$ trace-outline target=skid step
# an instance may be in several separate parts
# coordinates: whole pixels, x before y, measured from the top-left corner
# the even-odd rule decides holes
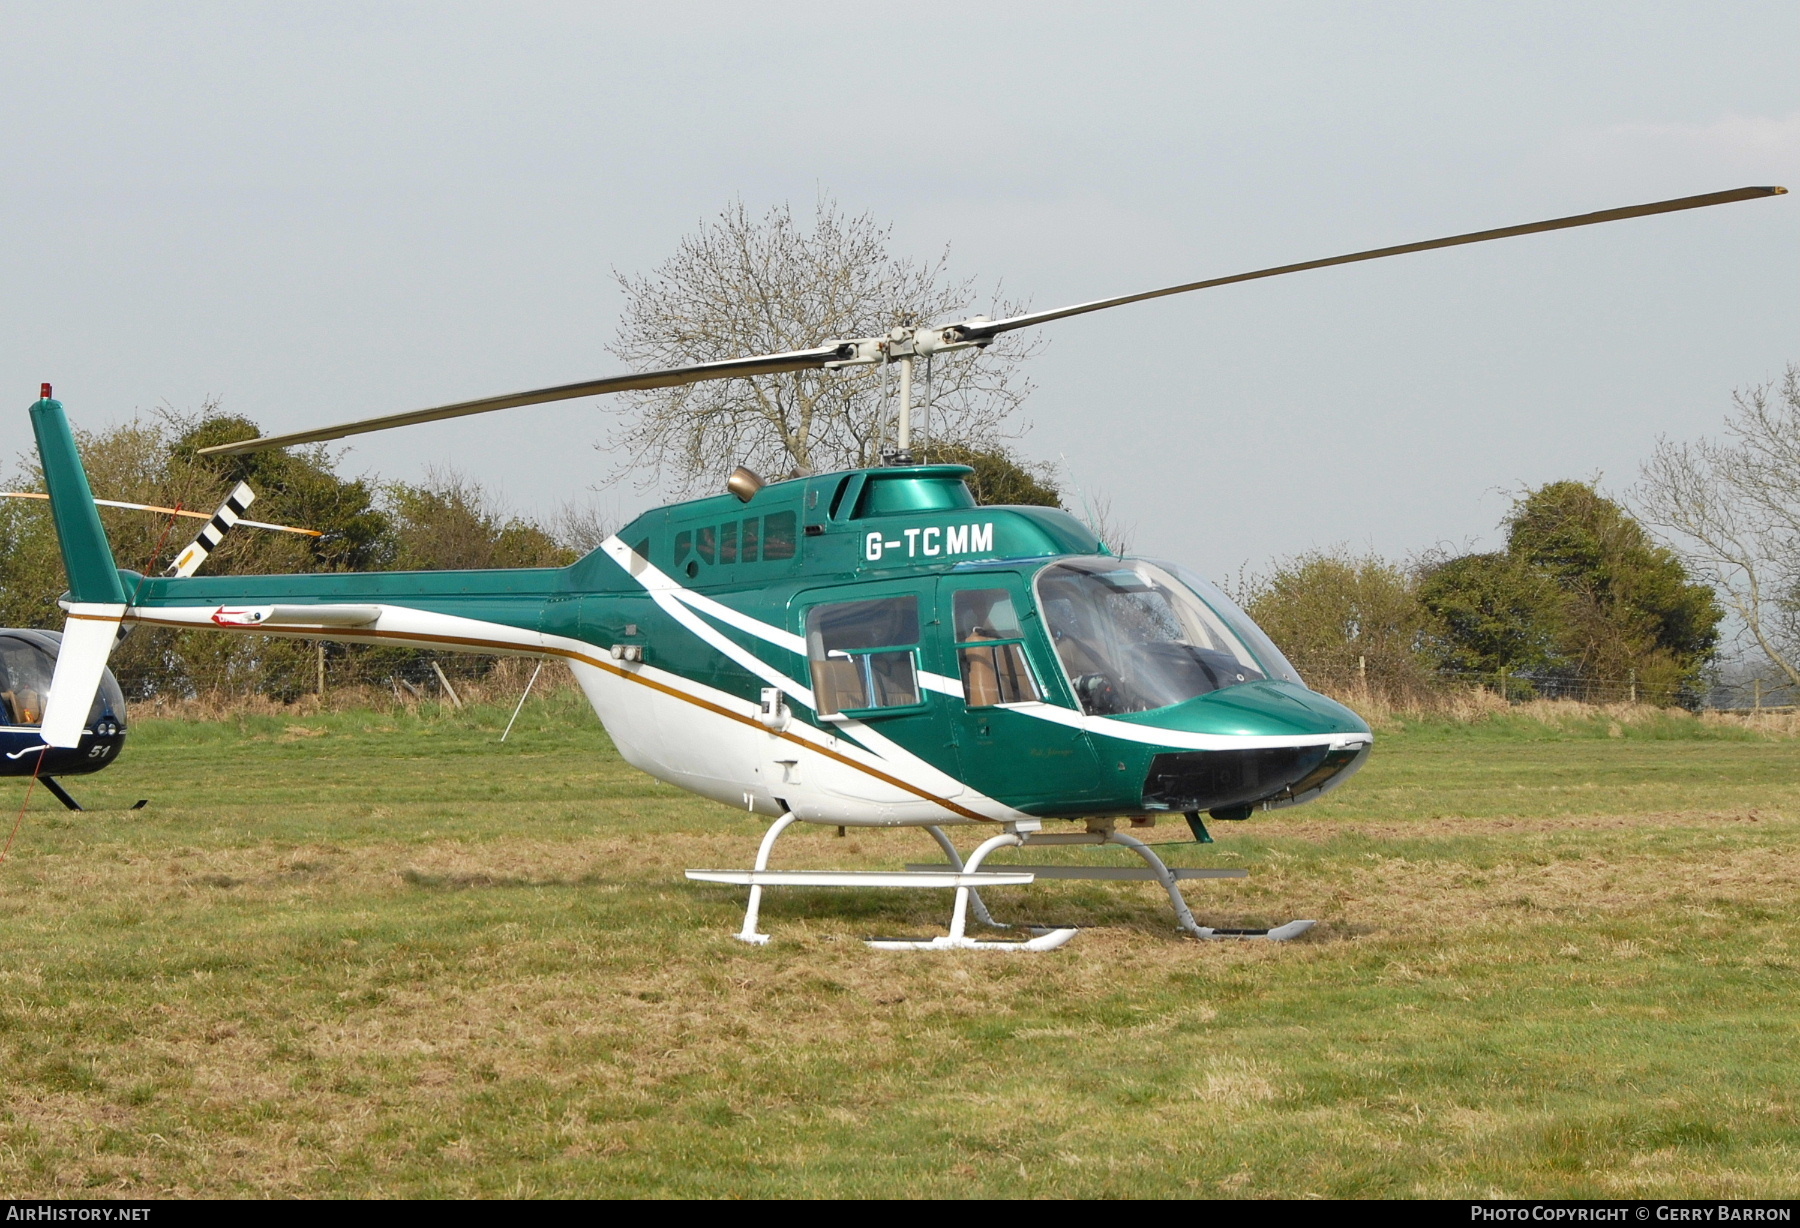
[[[1029,873],[1038,879],[1079,879],[1117,881],[1162,881],[1150,866],[1018,865],[1008,865],[1002,870],[983,870],[978,874],[968,876],[981,880],[971,885],[978,886],[987,885],[993,882],[987,875],[1009,872]],[[1248,877],[1249,870],[1234,868],[1169,868],[1170,875],[1177,880],[1206,879],[1240,879]],[[907,870],[916,872],[949,871],[951,867],[941,864],[908,864]]]

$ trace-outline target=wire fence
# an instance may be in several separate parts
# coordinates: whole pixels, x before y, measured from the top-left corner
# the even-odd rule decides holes
[[[562,663],[515,657],[413,650],[366,649],[334,643],[289,641],[280,672],[252,667],[226,676],[180,676],[173,680],[162,667],[122,663],[114,672],[129,702],[137,710],[192,710],[195,714],[247,709],[298,707],[302,709],[436,705],[458,710],[468,705],[515,702],[529,684],[536,695],[573,685],[573,677]]]
[[[1800,706],[1800,690],[1784,677],[1751,676],[1716,681],[1707,689],[1703,707],[1723,711],[1791,711]]]
[[[1518,703],[1539,700],[1561,700],[1600,705],[1645,703],[1665,707],[1697,707],[1703,697],[1703,691],[1689,687],[1655,686],[1643,685],[1634,677],[1615,679],[1521,673],[1488,674],[1462,671],[1443,671],[1437,676],[1452,686],[1482,686],[1509,702]]]
[[[1677,684],[1647,682],[1636,677],[1599,678],[1547,673],[1499,671],[1494,672],[1405,669],[1398,678],[1376,668],[1307,668],[1303,662],[1299,668],[1309,685],[1333,695],[1374,698],[1386,703],[1430,709],[1477,691],[1515,705],[1544,701],[1567,701],[1597,706],[1640,705],[1701,711],[1744,712],[1793,710],[1800,705],[1800,690],[1783,676],[1760,675],[1740,669],[1724,670],[1696,681]]]
[[[1453,687],[1481,687],[1514,704],[1543,700],[1563,700],[1595,705],[1643,704],[1701,711],[1779,711],[1796,706],[1796,689],[1784,679],[1752,677],[1710,680],[1677,686],[1644,684],[1634,677],[1619,679],[1527,674],[1493,674],[1445,670],[1436,676]]]

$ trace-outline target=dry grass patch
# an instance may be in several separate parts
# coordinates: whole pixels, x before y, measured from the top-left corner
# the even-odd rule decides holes
[[[1792,990],[1799,798],[1790,748],[1774,741],[1514,737],[1503,729],[1461,743],[1424,728],[1385,736],[1366,774],[1320,806],[1217,827],[1217,845],[1184,845],[1157,829],[1176,863],[1250,866],[1250,880],[1192,885],[1196,913],[1214,925],[1320,917],[1320,929],[1296,944],[1195,944],[1179,937],[1154,887],[1064,882],[989,893],[998,915],[1082,924],[1072,946],[1050,955],[870,952],[864,934],[942,932],[947,894],[772,891],[765,904],[768,949],[735,943],[742,892],[682,882],[682,867],[746,865],[762,823],[645,781],[550,696],[501,749],[502,707],[450,715],[350,712],[144,727],[124,763],[88,784],[89,801],[154,796],[146,812],[33,810],[0,886],[0,1175],[20,1194],[550,1195],[555,1194],[818,1195],[1793,1195],[1796,1136]],[[925,837],[804,830],[781,844],[781,864],[895,866],[933,855]],[[1651,772],[1658,805],[1633,808],[1631,783]]]

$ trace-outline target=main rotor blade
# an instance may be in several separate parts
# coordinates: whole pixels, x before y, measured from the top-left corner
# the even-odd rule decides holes
[[[326,441],[369,432],[528,405],[619,392],[686,385],[711,380],[778,373],[817,368],[849,356],[841,343],[808,350],[711,362],[639,374],[627,374],[359,420],[327,427],[201,448],[200,455],[226,455]]]
[[[1004,320],[957,325],[955,329],[961,340],[978,340],[1032,325],[1145,300],[1285,274],[1429,250],[1762,198],[1787,193],[1787,188],[1777,186],[1751,187],[1614,209],[1376,249],[1205,280],[1017,316]]]
[[[880,361],[876,353],[886,342],[868,338],[852,342],[838,342],[808,350],[703,363],[646,373],[622,375],[366,419],[313,430],[259,438],[200,449],[202,455],[225,455],[331,440],[364,433],[521,406],[619,392],[686,385],[711,380],[781,373],[844,364]],[[981,341],[1020,328],[1139,301],[1284,274],[1440,248],[1784,194],[1783,187],[1748,187],[1724,192],[1677,199],[1372,250],[1184,284],[993,321],[967,321],[941,329],[946,341]]]

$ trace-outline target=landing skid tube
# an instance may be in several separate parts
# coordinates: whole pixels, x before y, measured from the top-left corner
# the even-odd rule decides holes
[[[757,930],[764,886],[833,886],[953,888],[956,893],[948,936],[929,939],[869,939],[868,946],[888,950],[986,949],[1040,951],[1060,948],[1076,934],[1077,929],[1029,927],[1036,937],[1019,940],[980,940],[967,937],[966,928],[971,903],[979,923],[1001,930],[1015,927],[995,921],[978,892],[982,886],[1027,885],[1038,877],[1157,880],[1167,891],[1180,928],[1200,940],[1249,939],[1288,941],[1312,929],[1316,921],[1298,920],[1265,930],[1203,927],[1195,920],[1179,888],[1179,878],[1246,877],[1244,870],[1171,870],[1149,846],[1131,836],[1112,830],[1110,824],[1081,833],[1043,834],[1019,824],[984,842],[964,861],[941,827],[927,828],[948,859],[948,865],[910,865],[905,872],[768,871],[768,864],[775,842],[797,819],[789,812],[773,822],[762,841],[752,871],[688,870],[688,879],[750,886],[744,925],[735,938],[758,946],[770,942],[770,936]],[[1133,850],[1147,863],[1145,869],[1071,866],[1023,866],[984,870],[981,865],[995,850],[1028,845],[1118,845]]]
[[[83,806],[54,777],[40,776],[39,781],[67,810],[75,812],[85,812]],[[140,799],[128,809],[133,810],[141,810],[147,805],[148,799]]]

